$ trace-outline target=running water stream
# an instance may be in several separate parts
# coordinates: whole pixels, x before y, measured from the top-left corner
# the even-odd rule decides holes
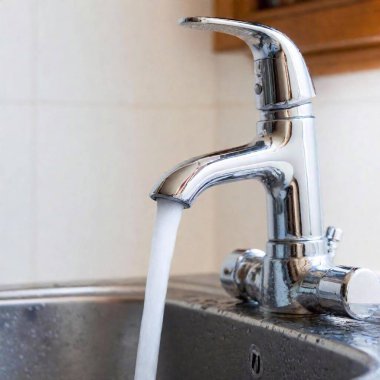
[[[144,308],[140,331],[135,373],[134,380],[156,380],[156,375],[164,310],[169,277],[170,268],[178,229],[182,214],[183,206],[179,203],[162,199],[157,199],[157,214],[153,234],[150,260],[145,292]]]

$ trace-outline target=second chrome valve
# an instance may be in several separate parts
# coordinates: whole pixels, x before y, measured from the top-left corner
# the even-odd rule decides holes
[[[237,250],[228,255],[223,264],[220,276],[223,287],[232,296],[245,301],[253,302],[268,311],[287,314],[330,313],[351,317],[357,319],[365,319],[371,317],[373,313],[377,311],[379,300],[378,291],[380,287],[378,276],[370,270],[363,268],[340,266],[334,266],[333,259],[337,244],[340,240],[342,231],[329,226],[326,232],[326,251],[328,255],[317,256],[310,258],[291,256],[285,258],[271,257],[267,255],[262,251],[253,249],[243,250]],[[270,270],[271,278],[264,272],[271,267],[275,269]],[[293,305],[290,311],[288,305]]]

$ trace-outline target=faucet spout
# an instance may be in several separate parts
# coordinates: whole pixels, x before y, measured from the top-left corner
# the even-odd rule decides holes
[[[193,158],[178,165],[162,178],[152,191],[151,195],[152,199],[165,198],[181,203],[188,208],[201,193],[209,187],[228,182],[250,179],[257,179],[265,186],[267,197],[268,219],[268,233],[270,241],[279,241],[321,239],[323,236],[318,185],[319,183],[313,123],[313,118],[309,116],[258,122],[257,129],[258,135],[254,142],[238,147]]]
[[[197,197],[205,190],[210,187],[227,182],[253,178],[260,178],[263,182],[278,183],[283,182],[288,168],[286,163],[276,162],[269,159],[268,155],[273,149],[272,144],[266,139],[261,139],[245,145],[192,158],[181,163],[174,168],[162,178],[151,193],[152,199],[163,198],[169,198],[174,201],[182,203],[185,208],[189,208]]]

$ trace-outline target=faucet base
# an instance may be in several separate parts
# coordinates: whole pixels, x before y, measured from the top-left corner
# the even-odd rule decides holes
[[[253,301],[265,311],[276,313],[302,315],[314,313],[332,313],[351,317],[357,319],[364,319],[370,317],[376,309],[372,306],[380,304],[380,292],[375,290],[380,288],[380,282],[376,274],[368,269],[342,266],[334,266],[333,261],[334,251],[329,241],[329,234],[321,241],[282,243],[268,242],[268,254],[258,250],[237,250],[231,253],[224,262],[220,278],[224,289],[233,296],[242,300]],[[325,247],[324,253],[320,254],[321,247]],[[330,226],[328,232],[332,230]]]

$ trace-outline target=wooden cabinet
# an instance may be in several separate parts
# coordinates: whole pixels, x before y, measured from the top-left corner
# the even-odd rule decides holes
[[[350,71],[380,67],[380,0],[314,0],[295,2],[294,4],[281,6],[274,8],[260,9],[258,0],[215,0],[215,15],[219,17],[230,18],[256,22],[272,26],[288,35],[297,45],[304,55],[311,72],[315,75]],[[215,51],[222,51],[242,48],[245,44],[237,38],[222,34],[215,34]]]

